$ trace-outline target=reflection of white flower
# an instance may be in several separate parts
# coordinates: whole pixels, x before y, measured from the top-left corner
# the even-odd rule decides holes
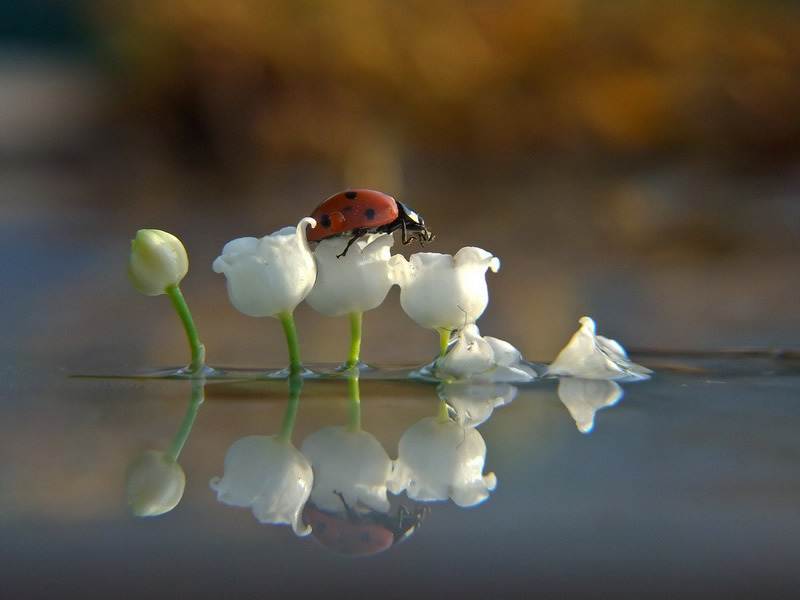
[[[490,418],[494,408],[511,403],[516,396],[517,388],[507,383],[474,383],[466,381],[443,384],[439,386],[438,391],[440,398],[446,402],[455,412],[456,421],[464,427],[473,428],[481,424]]]
[[[623,395],[623,390],[615,381],[595,379],[563,378],[559,380],[558,391],[559,398],[568,410],[575,421],[580,432],[588,433],[593,429],[595,413],[602,408],[615,405]]]
[[[489,252],[475,247],[464,247],[454,255],[431,253],[417,253],[412,255],[410,261],[403,261],[398,264],[397,275],[401,289],[401,305],[408,315],[420,325],[427,328],[453,330],[476,321],[484,311],[488,303],[488,292],[485,276],[487,269],[497,272],[501,262]]]
[[[451,376],[457,378],[482,381],[511,382],[525,382],[536,378],[536,372],[529,366],[523,363],[520,352],[508,342],[489,336],[481,337],[477,326],[471,323],[461,330],[456,341],[452,346],[445,357],[437,362],[437,373],[441,376]]]
[[[409,498],[420,501],[438,501],[450,498],[459,506],[472,506],[485,500],[496,486],[496,478],[493,472],[483,476],[486,448],[486,444],[477,429],[465,428],[455,421],[433,417],[425,419],[411,426],[403,435],[398,446],[398,458],[395,464],[395,470],[390,487],[391,493],[398,494],[405,490]]]
[[[275,317],[283,313],[292,313],[298,304],[308,295],[314,284],[316,276],[316,263],[308,245],[305,232],[306,226],[315,224],[314,218],[306,217],[295,227],[286,227],[260,239],[249,237],[235,239],[225,245],[222,254],[213,263],[214,272],[225,274],[230,301],[236,309],[249,316],[258,317],[268,316]]]
[[[136,236],[131,245],[131,250],[127,267],[128,278],[133,287],[148,295],[154,296],[164,294],[167,287],[178,284],[184,278],[188,271],[188,258],[185,248],[178,238],[171,234],[161,230],[153,229],[143,229],[138,231]]]
[[[568,376],[590,379],[633,380],[647,379],[653,371],[630,361],[623,347],[615,341],[595,334],[595,323],[590,317],[581,317],[581,327],[573,336],[567,345],[548,367],[547,375]]]
[[[125,476],[126,491],[129,504],[134,516],[156,516],[171,511],[180,501],[184,492],[186,478],[184,472],[179,464],[168,459],[165,452],[154,450],[148,450],[136,456],[127,468]]]
[[[393,283],[390,249],[394,240],[391,234],[376,234],[362,237],[355,242],[344,256],[338,257],[344,250],[350,238],[334,237],[325,239],[320,242],[314,252],[318,267],[316,283],[306,299],[307,303],[316,311],[331,317],[370,310],[378,306],[382,303]]]
[[[291,524],[296,535],[308,535],[311,529],[303,524],[301,516],[303,508],[309,496],[313,483],[313,472],[306,458],[289,441],[282,441],[275,436],[249,436],[233,442],[226,455],[224,465],[224,474],[222,478],[216,477],[211,480],[210,486],[217,494],[218,501],[232,506],[251,507],[256,518],[260,523]]]
[[[387,496],[387,482],[391,477],[392,462],[384,449],[375,437],[365,431],[350,431],[345,427],[332,426],[321,429],[307,437],[301,447],[301,451],[308,459],[314,471],[314,484],[310,499],[319,510],[330,512],[341,512],[344,508],[342,500],[350,507],[355,507],[358,502],[378,512],[388,512],[390,505]]]

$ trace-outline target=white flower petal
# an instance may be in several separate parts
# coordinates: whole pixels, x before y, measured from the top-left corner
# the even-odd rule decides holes
[[[446,402],[454,411],[456,420],[461,426],[475,428],[490,418],[494,409],[512,402],[517,393],[517,388],[507,383],[474,383],[466,381],[443,384],[438,389],[440,398]]]
[[[520,352],[508,342],[491,337],[481,337],[478,327],[473,323],[460,330],[457,339],[444,358],[437,361],[437,372],[440,376],[491,382],[523,382],[530,381],[536,377],[536,372],[529,366],[523,363]]]
[[[593,429],[595,413],[599,409],[616,404],[623,395],[623,389],[615,382],[610,380],[594,379],[564,378],[559,380],[558,391],[558,396],[568,410],[575,421],[578,428],[582,433],[588,433]]]

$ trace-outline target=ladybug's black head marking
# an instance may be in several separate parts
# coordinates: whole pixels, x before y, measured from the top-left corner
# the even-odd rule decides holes
[[[345,192],[345,197],[349,199],[355,199],[357,196],[357,192],[353,191],[349,191]]]

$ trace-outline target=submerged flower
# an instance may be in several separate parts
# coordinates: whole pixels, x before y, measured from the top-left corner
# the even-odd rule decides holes
[[[452,330],[475,322],[485,310],[489,299],[485,275],[488,268],[497,273],[500,267],[500,260],[487,251],[474,247],[464,247],[454,255],[424,252],[413,254],[410,260],[398,263],[397,275],[401,290],[400,298],[402,307],[409,316],[420,325],[427,328]]]
[[[354,507],[359,503],[373,510],[384,513],[389,510],[390,504],[387,495],[387,483],[391,476],[392,463],[387,453],[375,437],[364,431],[352,431],[340,426],[329,426],[307,436],[301,447],[301,451],[309,461],[314,471],[314,483],[310,499],[319,510],[335,513],[344,510],[343,502],[349,507]]]
[[[320,242],[314,252],[317,263],[317,278],[313,288],[305,300],[315,310],[329,317],[333,317],[370,310],[380,305],[384,300],[389,290],[394,283],[392,274],[393,270],[390,251],[394,237],[384,233],[364,236],[355,241],[344,256],[340,256],[350,239],[345,237],[334,237],[325,239]]]
[[[185,474],[181,467],[177,462],[169,460],[165,452],[154,450],[148,450],[136,456],[126,469],[125,481],[128,503],[134,515],[143,517],[160,515],[170,511],[179,503],[183,495],[186,481]]]
[[[581,317],[581,327],[573,336],[567,345],[549,366],[546,374],[554,376],[569,376],[588,379],[633,380],[647,379],[653,371],[631,361],[622,346],[615,341],[595,334],[595,323],[590,317]]]
[[[438,392],[440,397],[455,413],[455,420],[465,428],[475,428],[489,419],[495,408],[511,403],[517,395],[517,388],[507,383],[473,383],[469,381],[462,381],[439,385]]]
[[[508,342],[489,336],[481,337],[477,325],[471,324],[464,327],[459,333],[457,339],[444,358],[440,359],[437,364],[437,371],[439,375],[471,380],[506,382],[525,382],[536,378],[536,373],[533,368],[523,362],[520,352]]]
[[[223,478],[216,477],[211,480],[210,486],[217,494],[218,501],[232,506],[251,507],[256,518],[260,523],[281,524],[291,524],[295,533],[300,536],[309,534],[311,529],[302,523],[302,510],[309,496],[313,483],[313,472],[307,459],[288,441],[281,440],[276,436],[259,436],[255,435],[243,438],[233,443],[226,453]]]
[[[579,432],[588,433],[593,429],[595,414],[599,409],[615,405],[623,395],[623,389],[615,382],[610,380],[596,379],[563,378],[559,381],[558,390],[559,398],[568,410],[575,421]]]
[[[472,506],[485,500],[496,486],[497,481],[493,472],[483,476],[486,450],[486,444],[477,429],[464,427],[455,421],[434,417],[424,419],[410,427],[402,436],[398,446],[398,458],[395,463],[395,469],[390,488],[391,493],[398,494],[405,490],[409,498],[420,501],[438,501],[450,498],[458,505],[463,507]]]
[[[313,219],[306,217],[301,220],[296,227],[287,227],[261,238],[248,237],[235,239],[225,245],[221,255],[213,262],[213,270],[226,276],[230,301],[236,309],[249,316],[258,317],[268,316],[275,317],[281,314],[290,314],[312,289],[316,278],[316,263],[306,238],[306,226],[316,224]]]
[[[173,235],[164,231],[155,229],[143,229],[138,231],[136,236],[131,245],[131,250],[127,267],[128,278],[133,287],[145,294],[153,296],[164,294],[169,286],[178,285],[188,272],[188,258],[185,248],[179,239]]]

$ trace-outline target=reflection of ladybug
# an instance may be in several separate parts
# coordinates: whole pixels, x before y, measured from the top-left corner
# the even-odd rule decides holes
[[[337,553],[355,556],[371,555],[385,550],[407,539],[416,529],[429,510],[427,506],[418,507],[413,513],[401,505],[394,516],[374,511],[360,512],[347,505],[342,498],[345,509],[343,513],[331,513],[322,511],[309,502],[304,509],[304,521],[312,527],[312,534],[323,546]]]
[[[397,230],[402,230],[402,244],[408,244],[416,237],[422,245],[434,239],[434,234],[428,231],[421,216],[406,205],[385,194],[377,191],[364,189],[352,189],[335,194],[324,201],[314,210],[311,216],[318,224],[308,231],[308,241],[316,241],[342,234],[352,234],[352,238],[339,256],[344,256],[351,245],[360,237],[369,233],[391,233]]]

